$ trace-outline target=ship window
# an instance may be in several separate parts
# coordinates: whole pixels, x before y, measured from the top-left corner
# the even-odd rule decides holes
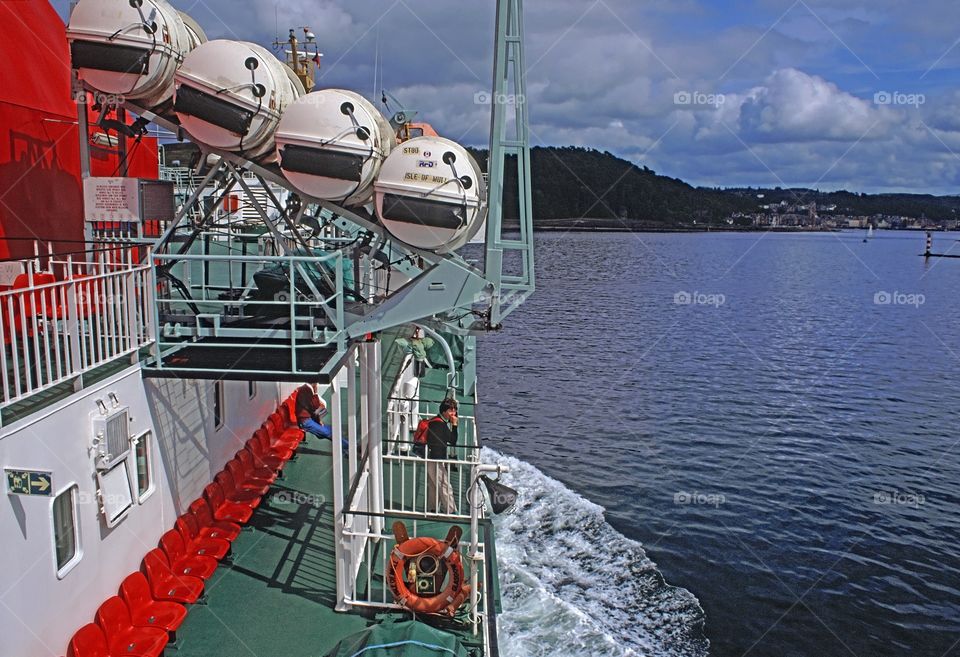
[[[57,573],[58,578],[64,577],[79,560],[76,506],[77,486],[73,485],[56,496],[53,502],[53,533]]]
[[[135,456],[135,460],[137,480],[138,502],[142,503],[153,490],[152,481],[152,446],[151,433],[148,431],[136,438]]]
[[[255,398],[257,393],[257,388],[256,381],[248,381],[248,398],[251,399]]]
[[[216,381],[214,388],[214,402],[213,407],[214,427],[217,431],[223,426],[224,422],[223,414],[224,408],[224,385],[223,381]]]

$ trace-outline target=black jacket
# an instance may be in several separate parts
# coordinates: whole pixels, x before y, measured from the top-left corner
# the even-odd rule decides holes
[[[456,444],[458,436],[457,427],[450,428],[445,421],[430,421],[429,428],[427,434],[427,458],[432,459],[446,459],[448,456],[448,447]]]

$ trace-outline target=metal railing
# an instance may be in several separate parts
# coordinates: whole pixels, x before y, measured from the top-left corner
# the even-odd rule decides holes
[[[415,445],[411,439],[383,439],[384,510],[391,513],[437,519],[470,521],[471,511],[468,498],[475,466],[480,463],[480,450],[474,417],[459,415],[459,443],[448,448],[448,459],[428,459],[427,449]],[[404,411],[388,409],[387,418],[412,414]],[[416,419],[430,419],[431,415],[420,412]]]
[[[398,543],[392,533],[374,534],[366,528],[369,518],[375,514],[355,512],[356,517],[362,521],[363,528],[352,529],[344,528],[343,535],[346,540],[353,540],[361,547],[354,565],[351,589],[345,594],[343,602],[353,607],[388,609],[401,611],[406,609],[395,601],[389,583],[390,556]],[[477,540],[476,558],[469,557],[466,541],[470,528],[469,523],[455,523],[463,529],[465,541],[460,547],[466,581],[471,582],[478,590],[469,598],[464,615],[468,625],[476,629],[476,634],[481,635],[485,649],[488,638],[486,628],[487,611],[492,605],[485,546],[488,528],[483,528],[483,540]],[[411,536],[433,536],[441,541],[450,524],[439,525],[435,522],[413,520],[406,526]],[[392,525],[394,520],[409,520],[388,514],[376,514],[382,518],[385,526]]]
[[[6,407],[39,392],[72,380],[76,390],[83,387],[83,374],[124,357],[133,356],[153,343],[152,310],[154,284],[150,264],[139,262],[135,255],[136,248],[117,248],[88,253],[89,259],[46,257],[48,271],[40,271],[36,260],[24,261],[25,272],[17,276],[11,288],[0,292],[0,334],[4,347],[1,358],[2,396],[0,407]]]
[[[158,333],[156,368],[164,368],[162,357],[193,341],[202,339],[204,348],[241,348],[273,351],[290,359],[290,374],[300,374],[314,371],[300,368],[306,350],[335,346],[341,351],[346,347],[343,253],[336,251],[315,257],[213,254],[153,254],[150,264],[160,284],[154,309]],[[270,268],[275,281],[281,281],[276,290],[267,294],[256,283],[254,275]],[[232,372],[254,376],[263,372],[236,368]],[[213,371],[198,367],[197,371]]]

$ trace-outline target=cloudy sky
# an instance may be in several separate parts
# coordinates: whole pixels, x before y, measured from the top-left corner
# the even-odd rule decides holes
[[[805,186],[826,189],[960,193],[960,2],[945,0],[526,0],[527,96],[534,144],[586,146],[613,152],[662,173],[706,186]],[[494,1],[408,0],[174,0],[174,6],[192,15],[212,38],[244,39],[267,45],[288,27],[310,25],[326,54],[319,84],[355,89],[369,96],[383,86],[449,137],[480,146],[488,139],[489,106],[476,102],[491,80]],[[61,15],[66,13],[67,0],[54,0]]]

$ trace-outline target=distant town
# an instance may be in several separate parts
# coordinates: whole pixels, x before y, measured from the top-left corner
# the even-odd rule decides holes
[[[820,205],[816,203],[802,204],[791,204],[784,200],[773,204],[760,204],[757,213],[738,212],[729,217],[726,223],[731,226],[745,227],[749,226],[762,229],[781,228],[792,228],[820,230],[863,229],[868,228],[898,230],[956,230],[960,224],[959,219],[932,219],[925,216],[917,217],[885,214],[861,215],[851,215],[838,208],[836,204]],[[765,195],[761,194],[757,197],[762,201]]]

